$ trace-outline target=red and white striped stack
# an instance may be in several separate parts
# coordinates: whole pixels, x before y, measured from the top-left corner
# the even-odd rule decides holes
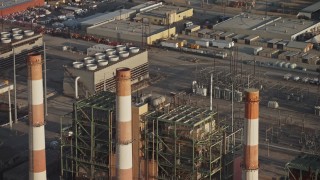
[[[29,94],[28,98],[29,106],[29,180],[47,180],[46,173],[46,162],[45,141],[44,118],[43,93],[42,65],[43,61],[42,60],[41,54],[37,53],[32,53],[28,55],[27,63],[28,67],[28,88]]]
[[[258,180],[258,171],[259,167],[258,156],[259,132],[259,91],[256,89],[247,89],[245,92],[246,98],[245,111],[244,140],[244,152],[243,171],[242,176],[243,174],[243,180]]]
[[[117,152],[116,156],[116,173],[117,179],[122,180],[133,180],[132,161],[132,127],[131,92],[131,70],[128,68],[118,68],[116,71],[116,101],[116,120],[117,144],[116,148]]]

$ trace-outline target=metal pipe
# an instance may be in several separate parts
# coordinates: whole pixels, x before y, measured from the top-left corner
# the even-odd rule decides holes
[[[259,167],[258,156],[259,134],[259,90],[251,88],[245,90],[246,97],[245,108],[245,118],[244,133],[245,137],[244,141],[244,145],[243,174],[242,172],[243,178],[241,179],[250,180],[254,180],[259,179],[258,174]]]
[[[117,68],[116,71],[116,131],[117,136],[116,141],[116,175],[118,180],[132,180],[133,178],[132,163],[133,165],[132,158],[132,125],[131,92],[131,70],[128,68]]]
[[[10,89],[10,85],[8,88],[8,98],[9,112],[9,121],[10,129],[12,129],[12,119],[11,104],[11,99],[10,95],[11,97]]]
[[[212,93],[213,79],[213,75],[211,72],[211,77],[210,90],[210,111],[212,111],[212,107],[213,105],[212,102],[213,104],[212,99]]]
[[[43,42],[44,50],[44,97],[45,95],[44,100],[44,108],[45,106],[44,110],[45,116],[48,116],[47,105],[47,78],[46,74],[47,76],[46,70],[47,72],[46,65],[46,55],[45,42]]]
[[[78,81],[80,78],[80,76],[78,76],[77,78],[76,76],[75,83],[75,99],[78,99],[79,98],[78,93]]]
[[[40,53],[32,53],[28,55],[27,63],[28,69],[28,90],[29,94],[28,98],[29,106],[29,149],[30,153],[29,158],[29,180],[47,180],[46,171],[46,163],[45,140],[45,133],[44,128],[45,120],[44,122],[43,90],[42,67],[43,60]]]
[[[16,120],[14,120],[16,124],[18,122],[17,113],[17,101],[16,96],[17,98],[16,91],[16,64],[15,51],[13,46],[13,57],[14,69],[13,67],[14,71],[14,115],[15,113],[14,118]]]

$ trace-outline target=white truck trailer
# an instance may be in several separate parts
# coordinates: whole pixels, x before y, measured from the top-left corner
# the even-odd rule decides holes
[[[200,45],[202,47],[209,47],[209,41],[201,40],[196,40],[195,43],[196,44]]]
[[[234,42],[233,41],[219,40],[212,40],[212,46],[214,47],[223,48],[221,49],[225,48],[229,48],[228,49],[234,46]]]

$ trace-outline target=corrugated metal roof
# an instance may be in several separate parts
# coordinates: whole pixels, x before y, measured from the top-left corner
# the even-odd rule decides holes
[[[312,13],[319,10],[320,8],[320,1],[318,2],[313,4],[301,10],[300,12],[303,12]]]
[[[303,49],[307,47],[308,43],[303,42],[291,41],[287,44],[287,47],[296,48]]]
[[[288,163],[287,164],[286,166],[291,169],[298,169],[302,170],[307,171],[311,170],[312,171],[320,170],[320,156],[316,155],[302,155],[304,156],[299,156],[295,158],[295,159]]]

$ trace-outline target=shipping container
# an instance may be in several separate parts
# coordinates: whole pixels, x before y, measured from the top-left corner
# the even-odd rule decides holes
[[[209,41],[200,40],[198,40],[196,41],[194,42],[202,47],[209,47]]]
[[[214,40],[212,41],[212,45],[213,47],[224,48],[230,48],[234,46],[234,42],[232,41],[218,40]]]
[[[178,48],[179,47],[179,43],[178,42],[166,41],[162,41],[161,44],[161,46],[166,47],[174,48]]]

